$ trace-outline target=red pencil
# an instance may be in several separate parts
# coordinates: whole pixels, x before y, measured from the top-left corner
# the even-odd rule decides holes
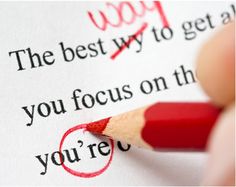
[[[116,116],[87,124],[87,130],[94,133],[102,134],[127,143],[141,147],[158,150],[174,150],[178,151],[187,150],[205,150],[207,140],[211,130],[216,121],[221,110],[208,103],[156,103],[156,104],[142,108]]]

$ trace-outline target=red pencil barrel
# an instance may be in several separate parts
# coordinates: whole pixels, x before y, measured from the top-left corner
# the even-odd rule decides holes
[[[142,138],[155,149],[161,149],[190,150],[194,150],[205,149],[207,140],[220,112],[220,110],[208,103],[157,103],[148,108],[145,112],[145,116],[146,122],[144,127],[142,131]]]

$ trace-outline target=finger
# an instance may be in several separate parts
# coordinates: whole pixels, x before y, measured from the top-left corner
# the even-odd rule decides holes
[[[200,52],[197,62],[197,76],[203,88],[206,92],[212,99],[217,105],[227,105],[234,100],[235,80],[235,22],[227,25],[224,29],[219,32],[209,41],[204,45]]]
[[[212,134],[210,138],[209,145],[209,159],[207,164],[207,168],[205,173],[205,177],[203,183],[206,186],[215,185],[213,186],[235,185],[235,143],[234,145],[235,137],[235,104],[233,104],[225,111],[218,121],[216,125],[217,125]]]

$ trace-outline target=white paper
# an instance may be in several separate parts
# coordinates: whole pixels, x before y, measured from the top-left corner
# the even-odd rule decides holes
[[[128,25],[123,23],[119,28],[108,26],[105,31],[98,29],[92,22],[88,15],[88,11],[92,12],[100,24],[98,10],[104,11],[111,21],[117,21],[117,15],[114,8],[103,1],[99,2],[0,2],[0,83],[1,87],[0,96],[0,146],[0,185],[147,185],[198,185],[201,179],[207,154],[201,153],[174,153],[154,152],[137,148],[133,146],[127,151],[121,151],[115,142],[114,154],[110,165],[105,171],[96,177],[86,178],[72,175],[61,167],[53,164],[52,154],[58,150],[63,134],[69,129],[77,125],[94,121],[125,112],[158,101],[207,101],[208,99],[201,90],[198,83],[185,84],[181,86],[177,85],[176,80],[173,75],[175,70],[181,71],[181,66],[194,72],[197,53],[201,45],[217,30],[223,25],[222,20],[228,15],[233,18],[234,14],[231,2],[161,2],[165,15],[174,34],[172,39],[156,42],[151,29],[155,26],[159,34],[163,25],[158,10],[146,11],[145,16],[136,17],[134,23]],[[64,163],[77,171],[89,173],[101,169],[107,162],[111,154],[104,156],[98,152],[98,144],[103,141],[110,144],[108,139],[95,137],[87,132],[77,131],[68,135],[62,150],[76,148],[81,160],[70,165],[66,158]],[[107,104],[101,105],[96,102],[92,108],[83,106],[82,101],[83,95],[88,94],[94,95],[99,91],[104,91],[106,96],[101,98],[105,99],[109,94],[108,90],[120,89],[127,84],[132,92],[132,98],[123,100],[119,102],[112,102],[109,98]],[[100,51],[98,57],[87,57],[83,59],[76,57],[70,62],[65,62],[60,44],[62,42],[64,46],[73,48],[75,54],[76,46],[83,45],[88,49],[88,44],[97,42],[100,37],[105,53],[103,56],[98,44],[95,48]],[[117,49],[112,39],[123,37],[134,34],[145,22],[149,25],[143,32],[143,42],[141,48],[134,40],[130,45],[130,49],[124,49],[113,61],[110,57]],[[140,91],[140,83],[145,80],[152,81],[160,76],[164,77],[168,86],[167,90],[156,91],[154,85],[152,93],[146,95]],[[28,57],[26,48],[30,48],[31,52],[40,54],[41,61],[44,51],[53,51],[53,57],[48,60],[56,59],[53,64],[47,65],[42,61],[43,66],[32,68]],[[205,21],[197,26],[204,31],[197,31],[196,39],[186,40],[182,24],[187,21],[191,21],[193,25],[199,17]],[[58,106],[58,100],[62,100],[66,111],[62,114],[54,114],[51,101],[55,101]],[[9,51],[24,50],[21,54],[22,70],[20,68],[14,53],[9,57]],[[75,110],[75,102],[71,98],[75,89],[80,89],[81,93],[77,92],[80,110]],[[30,112],[34,106],[33,124],[26,126],[32,120],[22,107],[27,107]],[[42,161],[46,159],[48,153],[47,171],[44,175],[45,168],[36,156],[41,155]],[[96,143],[93,149],[96,158],[92,158],[88,145]],[[122,17],[130,18],[129,9],[125,7]],[[210,15],[213,28],[211,29],[206,17],[207,13]],[[140,6],[139,2],[129,2],[139,11]],[[54,153],[55,163],[60,163],[57,153]],[[111,146],[101,149],[106,153],[111,150]],[[45,116],[50,113],[48,117],[43,117],[38,113],[39,109]],[[87,95],[86,101],[88,106],[92,105]],[[152,7],[154,2],[148,2],[146,7]],[[117,8],[121,2],[112,2]],[[49,113],[45,102],[51,108]],[[122,143],[123,147],[127,148],[126,144]],[[80,52],[82,57],[86,53]],[[34,66],[38,66],[36,59]],[[83,145],[78,141],[83,140]],[[90,54],[95,56],[95,52]],[[66,153],[62,152],[65,157]]]

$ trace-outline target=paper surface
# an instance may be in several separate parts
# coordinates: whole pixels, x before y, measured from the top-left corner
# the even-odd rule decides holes
[[[110,140],[106,138],[96,137],[82,130],[67,132],[72,127],[118,114],[149,104],[159,101],[207,101],[208,99],[201,90],[197,82],[195,72],[195,60],[200,46],[218,29],[232,20],[235,15],[234,3],[228,2],[169,2],[155,3],[150,1],[145,3],[135,2],[126,3],[118,2],[102,2],[20,2],[0,3],[0,83],[1,87],[0,96],[0,146],[0,185],[198,185],[202,176],[206,157],[205,153],[167,153],[144,150],[115,141],[113,150]],[[120,37],[124,37],[124,41],[128,41],[130,35],[129,48],[125,47],[119,52]],[[65,140],[59,153],[59,145],[66,132]],[[103,25],[103,18],[110,23]],[[63,169],[62,164],[73,170]],[[98,13],[99,9],[102,13],[103,17]],[[110,165],[106,165],[111,159]]]

